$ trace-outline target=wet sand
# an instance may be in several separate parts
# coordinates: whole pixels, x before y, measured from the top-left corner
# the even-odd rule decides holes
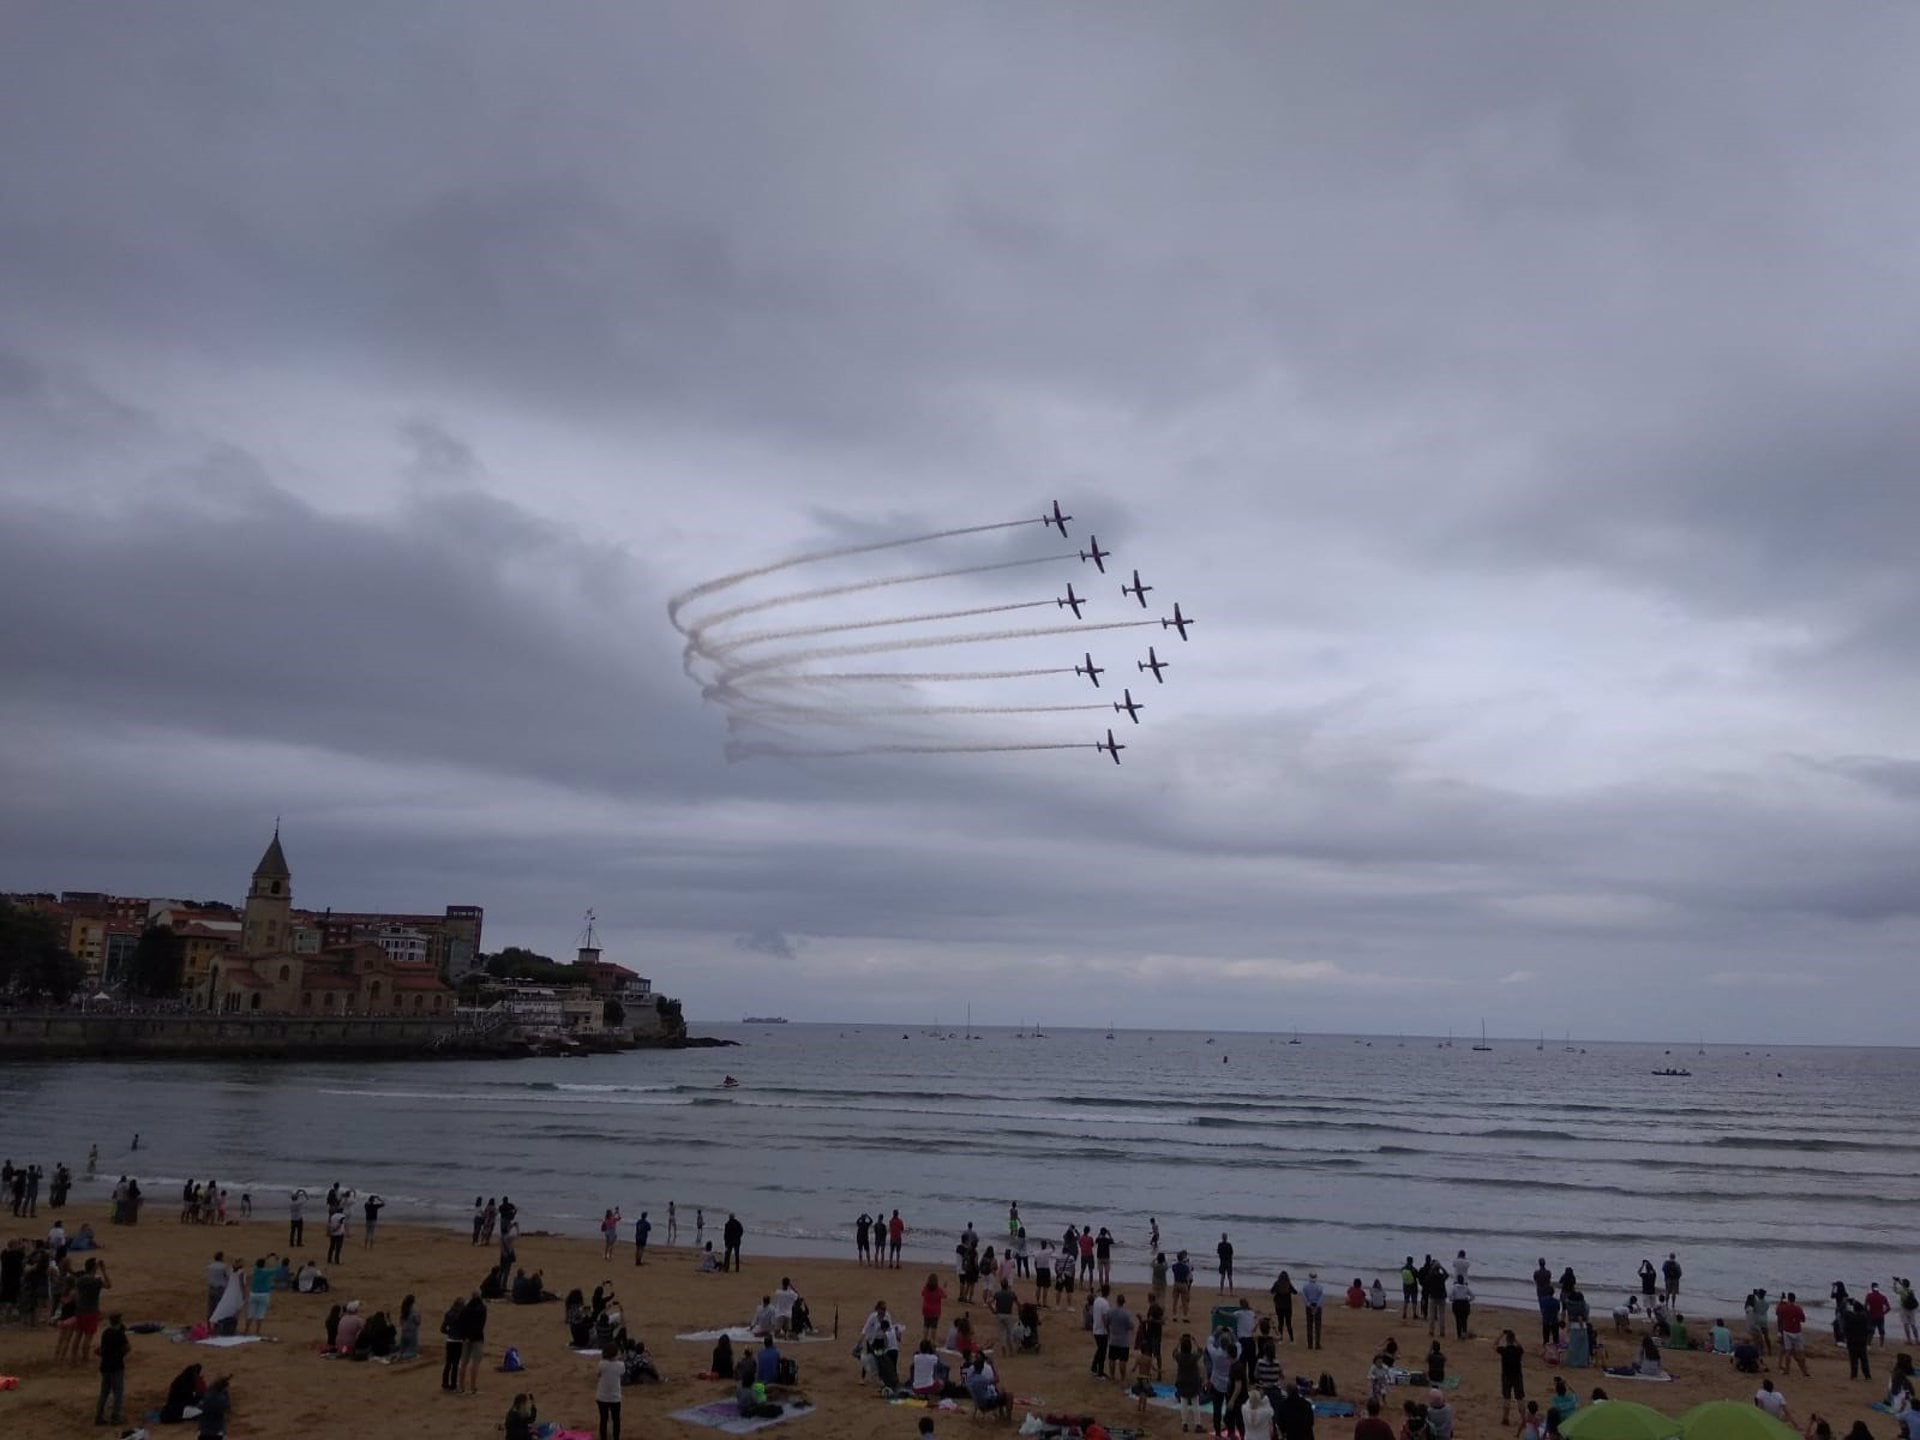
[[[571,1353],[559,1305],[490,1304],[486,1365],[478,1398],[440,1391],[438,1321],[451,1300],[476,1286],[495,1253],[444,1230],[383,1224],[375,1249],[362,1249],[357,1229],[328,1296],[275,1295],[264,1330],[278,1341],[223,1350],[135,1335],[126,1386],[129,1424],[159,1406],[172,1375],[192,1361],[233,1377],[232,1436],[284,1440],[355,1430],[429,1438],[494,1436],[514,1391],[534,1393],[542,1420],[595,1430],[595,1359]],[[796,1439],[900,1440],[913,1435],[922,1408],[883,1403],[862,1383],[848,1350],[877,1297],[907,1325],[907,1351],[920,1336],[918,1293],[929,1270],[924,1262],[886,1271],[818,1259],[784,1261],[755,1253],[750,1229],[742,1274],[699,1275],[691,1251],[650,1247],[647,1265],[635,1268],[630,1242],[605,1261],[595,1240],[522,1235],[519,1261],[557,1294],[611,1280],[632,1331],[647,1341],[668,1382],[625,1391],[623,1432],[629,1436],[713,1434],[667,1419],[668,1413],[724,1396],[724,1386],[691,1378],[707,1364],[710,1344],[677,1342],[675,1333],[746,1324],[761,1298],[789,1274],[828,1334],[839,1311],[840,1342],[788,1346],[815,1411],[773,1428]],[[215,1249],[251,1258],[281,1248],[286,1226],[261,1218],[223,1228],[179,1225],[162,1203],[135,1227],[112,1227],[102,1209],[68,1206],[67,1227],[92,1220],[113,1282],[103,1308],[179,1327],[202,1318],[204,1270]],[[1142,1417],[1119,1387],[1088,1375],[1092,1341],[1080,1327],[1079,1291],[1072,1311],[1047,1311],[1040,1354],[999,1357],[1002,1382],[1017,1395],[1041,1397],[1044,1409],[1083,1412],[1157,1436],[1179,1434],[1177,1413],[1152,1407]],[[92,1418],[98,1371],[54,1364],[54,1330],[0,1329],[0,1373],[21,1377],[20,1389],[0,1394],[0,1434],[28,1437],[93,1433]],[[1465,1378],[1450,1395],[1461,1440],[1496,1434],[1500,1415],[1493,1336],[1510,1325],[1528,1346],[1527,1393],[1544,1401],[1556,1371],[1537,1360],[1537,1316],[1479,1307],[1471,1342],[1443,1341],[1451,1370]],[[1429,1344],[1423,1321],[1400,1321],[1397,1301],[1387,1312],[1328,1309],[1324,1350],[1281,1344],[1287,1374],[1331,1372],[1343,1398],[1365,1400],[1367,1363],[1390,1334],[1416,1365]],[[393,1314],[409,1292],[423,1309],[423,1359],[395,1367],[324,1359],[316,1351],[329,1305],[353,1299]],[[1809,1326],[1811,1378],[1777,1377],[1799,1423],[1818,1410],[1843,1434],[1855,1418],[1890,1436],[1895,1422],[1866,1408],[1883,1394],[1884,1382],[1848,1382],[1845,1355]],[[1652,1384],[1606,1378],[1597,1368],[1564,1373],[1583,1398],[1596,1385],[1674,1415],[1705,1398],[1748,1399],[1758,1379],[1736,1374],[1726,1360],[1695,1352],[1667,1358],[1676,1383]],[[1127,1276],[1116,1283],[1137,1314],[1145,1308],[1145,1279]],[[1625,1363],[1636,1344],[1603,1328],[1612,1363]],[[1401,1400],[1426,1397],[1423,1385],[1389,1392],[1389,1416],[1398,1427]],[[506,1346],[516,1346],[528,1368],[516,1376],[496,1372]],[[982,1339],[995,1332],[983,1306],[959,1307],[949,1298],[947,1315],[969,1308]],[[960,1433],[971,1421],[963,1412],[935,1415],[939,1433]],[[1265,1277],[1247,1277],[1255,1309],[1268,1314]],[[1346,1438],[1353,1422],[1322,1418],[1317,1434]],[[1196,1316],[1218,1298],[1208,1282],[1195,1285]],[[1876,1377],[1889,1371],[1896,1343],[1873,1353]],[[0,1214],[0,1237],[28,1233],[23,1223]],[[950,1265],[938,1271],[950,1294],[956,1289]],[[184,1427],[154,1427],[154,1434],[191,1435]],[[1168,1354],[1184,1327],[1169,1323]],[[52,1222],[44,1209],[33,1234]],[[323,1254],[324,1240],[300,1253]]]

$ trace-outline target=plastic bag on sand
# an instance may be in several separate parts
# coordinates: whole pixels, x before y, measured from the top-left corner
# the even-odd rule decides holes
[[[1045,1433],[1054,1428],[1046,1424],[1037,1414],[1029,1412],[1020,1427],[1018,1433],[1022,1435],[1029,1436]]]

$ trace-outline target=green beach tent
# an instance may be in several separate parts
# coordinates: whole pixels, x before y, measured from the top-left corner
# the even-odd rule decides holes
[[[1799,1440],[1799,1432],[1747,1402],[1722,1400],[1706,1402],[1692,1407],[1679,1418],[1678,1429],[1683,1440]]]
[[[1670,1440],[1681,1431],[1680,1423],[1645,1404],[1611,1399],[1584,1406],[1560,1423],[1560,1433],[1568,1440]]]

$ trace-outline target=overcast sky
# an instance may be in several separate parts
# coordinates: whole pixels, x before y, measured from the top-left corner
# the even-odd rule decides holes
[[[488,942],[566,952],[592,906],[607,950],[707,1017],[877,1018],[1342,1028],[1906,1043],[1920,918],[1920,403],[1920,11],[1891,5],[851,5],[197,4],[97,7],[14,4],[0,51],[0,886],[238,897],[279,813],[300,904],[408,909],[484,904]],[[727,719],[684,674],[666,598],[698,581],[816,547],[1034,515],[1055,496],[1200,624],[1151,702],[1125,752],[726,761]],[[1079,564],[941,593],[1024,601],[1071,577],[1112,620],[1129,604]],[[1046,552],[1037,529],[937,553],[958,563]],[[1091,741],[1097,716],[1012,719],[998,734]],[[995,701],[1098,699],[1072,678]],[[1131,672],[1132,634],[1094,644]]]

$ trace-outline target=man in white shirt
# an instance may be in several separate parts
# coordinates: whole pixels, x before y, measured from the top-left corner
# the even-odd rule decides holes
[[[1456,1282],[1464,1283],[1468,1280],[1470,1265],[1466,1252],[1462,1249],[1458,1251],[1452,1265],[1453,1275]]]
[[[1782,1393],[1775,1389],[1772,1379],[1763,1379],[1760,1389],[1753,1395],[1753,1404],[1776,1419],[1788,1424],[1793,1424],[1785,1397]]]
[[[800,1298],[793,1288],[790,1278],[783,1277],[780,1288],[773,1295],[775,1334],[785,1336],[791,1334],[791,1322],[795,1304]]]
[[[1108,1286],[1102,1286],[1091,1302],[1090,1316],[1094,1347],[1090,1373],[1101,1378],[1106,1378],[1105,1364],[1109,1341],[1107,1318],[1111,1307],[1108,1295]]]

